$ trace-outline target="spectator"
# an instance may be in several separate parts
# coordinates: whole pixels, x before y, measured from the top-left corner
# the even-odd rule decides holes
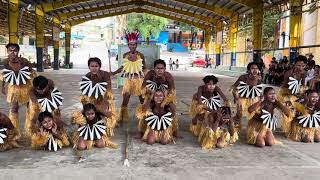
[[[173,66],[175,66],[175,62],[173,61],[172,65],[173,63]],[[174,69],[175,68],[171,69],[174,70]]]
[[[305,79],[305,84],[306,86],[309,80],[310,82],[310,80],[315,78],[315,69],[314,71],[315,65],[315,61],[313,60],[309,60],[306,66],[307,76]]]
[[[176,68],[177,70],[179,67],[179,61],[180,60],[176,59],[176,64],[175,62]]]
[[[309,54],[307,61],[307,65],[311,60],[312,62],[314,57],[313,54]]]
[[[211,59],[210,57],[207,61],[206,69],[207,68],[210,66],[210,68],[212,68]]]
[[[170,71],[171,70],[173,70],[173,62],[171,57],[169,60]]]

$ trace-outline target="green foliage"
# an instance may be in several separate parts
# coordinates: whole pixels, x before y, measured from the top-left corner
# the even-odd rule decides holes
[[[165,29],[167,24],[169,23],[168,19],[152,15],[143,13],[144,14],[138,13],[128,14],[128,30],[130,31],[137,30],[139,31],[141,36],[145,39],[150,38],[151,35],[156,38],[158,37],[160,32]]]
[[[178,26],[180,31],[184,32],[189,31],[197,32],[201,30],[200,29],[191,25],[184,23],[180,22]]]
[[[263,47],[266,48],[273,48],[275,44],[275,40],[276,28],[277,24],[281,17],[281,13],[275,13],[271,11],[266,11],[264,15],[263,26]]]
[[[281,16],[280,14],[276,14],[269,12],[265,12],[264,16],[263,29],[263,37],[269,38],[267,37],[273,37],[275,34],[275,30],[277,23]]]

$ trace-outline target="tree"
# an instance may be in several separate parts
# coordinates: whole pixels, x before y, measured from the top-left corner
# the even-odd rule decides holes
[[[266,11],[264,15],[263,26],[263,47],[265,47],[269,49],[274,47],[275,43],[276,36],[275,38],[276,31],[276,28],[277,24],[280,19],[281,15],[282,14],[278,12]]]
[[[138,13],[140,14],[134,13],[128,15],[128,30],[130,31],[137,30],[141,33],[140,34],[147,42],[149,45],[149,40],[151,36],[155,37],[155,38],[159,37],[159,33],[166,28],[167,24],[169,23],[168,19],[152,15],[143,13],[144,14]]]
[[[180,21],[179,25],[179,29],[183,32],[190,31],[191,38],[190,36],[191,41],[190,43],[190,47],[191,49],[194,42],[194,40],[197,36],[198,31],[200,31],[200,29],[185,23],[181,23]]]

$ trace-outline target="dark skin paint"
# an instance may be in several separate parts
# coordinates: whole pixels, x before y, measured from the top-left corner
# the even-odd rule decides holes
[[[88,123],[91,121],[95,121],[94,120],[96,117],[96,112],[93,110],[89,110],[84,113]],[[86,139],[85,141],[83,137],[80,137],[78,143],[78,147],[76,147],[80,150],[84,150],[87,149],[87,141]],[[98,140],[95,140],[94,145],[95,143],[95,147],[101,148],[105,147],[105,145],[103,140],[102,138]]]
[[[157,91],[154,96],[155,108],[154,106],[153,113],[156,115],[160,117],[166,113],[165,109],[161,107],[161,104],[164,98],[164,96],[163,92],[159,91]],[[147,136],[147,144],[151,144],[150,145],[154,144],[156,140],[154,130],[151,130]],[[161,137],[160,138],[160,143],[164,145],[168,144],[169,142],[170,141],[163,136]]]
[[[255,103],[248,108],[249,113],[251,113],[255,111],[256,109],[260,109],[259,106],[262,109],[264,109],[270,113],[273,114],[274,109],[277,108],[281,111],[287,116],[289,116],[289,109],[286,107],[282,105],[282,103],[276,100],[276,94],[274,90],[269,90],[259,102]],[[275,139],[273,133],[270,129],[267,129],[265,140],[263,137],[261,133],[259,133],[257,137],[256,144],[254,144],[258,147],[271,146],[275,144]]]

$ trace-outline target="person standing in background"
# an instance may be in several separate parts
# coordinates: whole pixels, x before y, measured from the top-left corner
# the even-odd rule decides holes
[[[173,62],[171,58],[170,57],[169,62],[170,70],[173,70]]]

